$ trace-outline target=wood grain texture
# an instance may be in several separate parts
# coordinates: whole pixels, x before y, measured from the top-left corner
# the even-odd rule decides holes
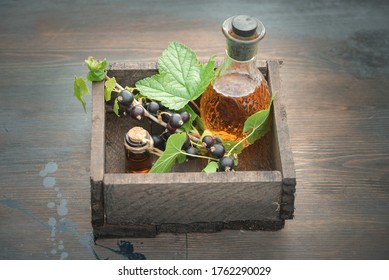
[[[241,220],[278,220],[277,206],[273,203],[278,203],[281,189],[281,175],[276,171],[270,172],[237,172],[229,174],[174,173],[166,174],[116,174],[106,174],[104,180],[104,187],[106,218],[107,224],[148,224],[179,223],[183,224],[197,222],[225,222]]]
[[[117,241],[126,240],[134,246],[134,253],[142,254],[149,259],[388,259],[389,202],[389,57],[389,6],[387,1],[332,0],[308,1],[204,1],[130,1],[118,0],[114,2],[78,1],[17,1],[3,0],[0,9],[0,65],[2,72],[0,89],[0,259],[96,259],[95,252],[99,258],[126,258],[98,245],[102,244],[117,250]],[[286,223],[284,229],[275,232],[227,230],[215,233],[161,234],[154,238],[98,239],[95,245],[92,236],[90,201],[91,97],[87,96],[87,115],[73,96],[73,76],[85,76],[87,70],[82,61],[90,55],[110,61],[155,63],[170,41],[179,41],[194,49],[203,62],[213,54],[224,55],[225,40],[220,30],[220,23],[233,14],[248,14],[258,16],[266,26],[267,36],[260,42],[258,59],[281,60],[280,74],[298,186],[295,201],[294,219]],[[39,175],[51,161],[57,164],[57,170],[44,176]],[[47,185],[48,177],[55,177],[55,186],[46,189],[43,182]],[[47,223],[51,217],[56,219],[56,230]],[[68,208],[68,214],[60,216],[56,208],[63,209]],[[54,202],[54,208],[47,208],[48,202]],[[60,240],[65,249],[59,251]]]
[[[281,171],[283,179],[282,180],[282,191],[280,205],[280,219],[289,219],[293,218],[295,203],[294,205],[295,197],[294,197],[296,190],[296,175],[293,157],[289,136],[289,130],[287,122],[287,115],[283,99],[284,97],[281,88],[281,81],[279,71],[279,61],[268,61],[269,83],[274,99],[274,137],[274,143],[275,143],[273,152],[276,157],[275,161],[277,168]]]

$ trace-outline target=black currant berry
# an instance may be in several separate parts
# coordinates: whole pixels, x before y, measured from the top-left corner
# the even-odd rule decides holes
[[[178,129],[176,128],[180,128],[183,124],[184,123],[180,114],[176,113],[174,113],[170,116],[168,124],[173,128]]]
[[[130,116],[135,119],[140,120],[141,120],[144,115],[144,110],[142,106],[138,105],[134,106],[130,109]]]
[[[182,147],[182,150],[185,150],[189,148],[191,143],[190,140],[189,136],[190,135],[186,134],[186,139]]]
[[[159,135],[152,135],[152,138],[154,143],[154,147],[155,147],[163,151],[165,150],[166,144],[164,139]]]
[[[212,136],[208,135],[207,135],[203,137],[202,142],[202,146],[206,148],[209,148],[214,145],[214,138]]]
[[[155,115],[157,115],[158,111],[160,108],[159,104],[157,102],[153,101],[152,101],[148,104],[147,109],[148,110],[150,114]]]
[[[220,159],[219,164],[219,171],[223,171],[228,172],[233,170],[234,166],[234,159],[230,157],[224,157]]]
[[[187,156],[188,159],[195,159],[195,157],[191,156],[190,155],[198,155],[198,153],[199,153],[197,149],[192,146],[191,146],[185,150],[187,152],[185,153],[191,154]]]
[[[221,158],[223,157],[225,153],[225,149],[223,145],[221,144],[214,144],[214,145],[210,147],[210,152],[213,157],[217,158]]]
[[[168,123],[171,115],[173,113],[169,111],[164,111],[162,115],[161,113],[161,118],[163,122]],[[162,108],[161,109],[162,111]]]
[[[185,123],[189,121],[190,119],[190,114],[188,112],[184,111],[180,113],[180,115],[182,119],[183,123]]]
[[[118,95],[117,100],[118,98],[118,101],[121,105],[128,106],[132,104],[134,100],[134,96],[130,91],[126,90],[122,90]]]
[[[176,132],[177,129],[171,126],[169,122],[168,124],[167,122],[166,129],[168,132],[172,133]]]
[[[215,136],[214,141],[215,143],[222,144],[222,140],[220,138],[216,137]]]
[[[127,106],[125,110],[126,112],[126,114],[131,115],[131,110],[133,106],[132,104],[128,106]],[[120,104],[119,107],[120,109]]]

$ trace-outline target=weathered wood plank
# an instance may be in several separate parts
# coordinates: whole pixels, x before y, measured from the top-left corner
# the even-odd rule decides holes
[[[97,82],[92,84],[92,124],[91,147],[91,164],[90,171],[91,193],[91,217],[93,226],[100,226],[104,224],[104,209],[103,186],[103,180],[105,169],[104,170],[105,162],[105,118],[104,89],[104,82]]]
[[[108,224],[153,224],[174,223],[213,222],[224,222],[240,220],[278,220],[277,206],[273,202],[278,202],[280,194],[282,177],[278,171],[270,171],[268,172],[241,172],[208,174],[196,173],[140,174],[106,174],[104,178],[104,195],[106,214],[106,220]]]
[[[269,84],[271,88],[273,96],[275,97],[273,104],[274,108],[274,141],[275,143],[273,152],[277,168],[282,172],[283,182],[281,199],[280,204],[280,217],[283,219],[291,219],[293,218],[295,206],[294,201],[294,197],[296,190],[296,175],[292,151],[289,136],[289,130],[287,122],[287,116],[283,98],[283,92],[281,88],[281,80],[279,72],[279,61],[268,61],[269,80]]]

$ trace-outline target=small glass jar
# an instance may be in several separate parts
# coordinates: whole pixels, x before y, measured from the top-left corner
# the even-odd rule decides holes
[[[126,133],[124,138],[125,158],[125,173],[147,173],[151,169],[152,165],[152,156],[149,150],[153,145],[153,140],[148,131],[141,127],[136,126],[132,128]]]

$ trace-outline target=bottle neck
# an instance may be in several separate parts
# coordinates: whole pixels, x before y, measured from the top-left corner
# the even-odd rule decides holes
[[[264,79],[262,74],[256,66],[256,56],[247,61],[238,61],[233,59],[227,55],[223,63],[220,68],[218,68],[216,77],[212,84],[215,91],[222,94],[226,96],[236,97],[245,96],[255,91],[256,88],[259,87]]]
[[[217,73],[217,77],[219,77],[223,76],[227,74],[238,74],[248,76],[253,80],[260,81],[261,77],[260,78],[260,73],[257,67],[256,66],[256,56],[254,56],[250,59],[245,61],[240,61],[232,58],[228,53],[228,51],[226,51],[226,56],[221,66],[218,68]]]
[[[227,38],[227,44],[226,51],[228,56],[235,60],[243,62],[245,61],[249,61],[256,57],[258,49],[258,41],[238,42],[235,41]]]

